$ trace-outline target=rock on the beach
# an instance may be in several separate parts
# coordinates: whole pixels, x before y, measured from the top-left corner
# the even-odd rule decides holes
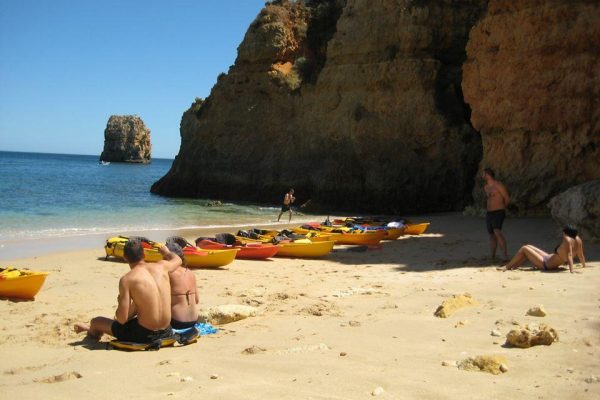
[[[459,362],[457,367],[462,370],[471,371],[478,371],[490,373],[496,375],[500,374],[508,370],[507,365],[507,359],[502,356],[497,356],[483,355],[485,356],[470,357]]]
[[[220,305],[199,313],[199,321],[204,322],[209,322],[214,325],[222,325],[244,319],[250,317],[256,316],[256,308],[251,306],[243,305]]]
[[[109,119],[104,134],[105,138],[103,151],[100,157],[100,161],[117,162],[140,163],[150,163],[151,155],[150,131],[139,116],[133,115],[112,115]]]
[[[539,306],[533,307],[528,310],[526,314],[530,316],[543,317],[545,317],[547,314],[542,304]]]
[[[434,315],[441,318],[447,318],[459,309],[470,306],[475,306],[479,304],[469,293],[463,293],[465,294],[455,295],[451,298],[443,301],[441,305],[435,311]]]
[[[562,226],[569,224],[577,228],[585,239],[591,239],[595,241],[600,241],[600,180],[593,180],[573,187],[552,198],[549,203],[551,211],[552,217]]]
[[[266,351],[266,349],[255,345],[254,345],[251,347],[247,348],[242,351],[242,354],[249,355],[262,353]]]
[[[457,362],[452,360],[444,360],[446,361],[442,361],[442,366],[457,367]]]
[[[498,337],[502,336],[502,334],[499,330],[495,329],[491,331],[491,336]]]
[[[380,386],[374,389],[371,394],[373,395],[371,396],[378,396],[384,393],[386,391]]]
[[[528,326],[523,328],[511,330],[507,335],[506,344],[512,346],[520,348],[527,348],[538,345],[551,345],[553,342],[558,341],[558,334],[554,329],[544,324],[539,325],[539,328],[531,324]]]

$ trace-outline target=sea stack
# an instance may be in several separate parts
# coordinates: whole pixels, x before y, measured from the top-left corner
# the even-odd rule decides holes
[[[100,157],[100,161],[138,163],[149,163],[151,159],[151,150],[150,131],[139,116],[135,115],[112,115],[109,119],[104,134],[105,138],[103,151]]]

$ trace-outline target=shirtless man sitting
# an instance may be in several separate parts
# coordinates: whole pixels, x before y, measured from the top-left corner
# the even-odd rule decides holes
[[[169,274],[171,289],[171,327],[174,329],[187,329],[195,326],[198,320],[197,304],[200,302],[197,293],[196,275],[185,266],[185,258],[181,247],[175,243],[168,243],[167,246],[172,253],[176,254],[183,260],[182,264]]]
[[[547,271],[557,269],[564,264],[568,264],[570,272],[573,273],[573,260],[576,255],[585,269],[585,258],[583,252],[583,245],[582,240],[578,235],[577,230],[570,226],[566,226],[563,230],[562,242],[556,248],[554,253],[549,254],[534,246],[530,245],[523,245],[520,249],[506,266],[497,269],[504,271],[515,269],[528,260],[538,269]]]
[[[148,263],[144,261],[144,252],[140,241],[130,240],[124,245],[124,257],[131,269],[119,280],[119,287],[118,304],[114,319],[103,317],[96,317],[92,319],[89,325],[78,323],[73,326],[76,333],[85,332],[89,335],[99,339],[104,334],[109,334],[120,340],[141,343],[151,343],[158,339],[171,336],[172,332],[170,324],[171,314],[170,286],[168,273],[182,264],[180,257],[170,252],[164,245],[159,250],[163,256],[164,260],[154,263]]]
[[[487,167],[483,171],[482,176],[485,181],[484,189],[487,198],[486,207],[487,211],[486,216],[486,225],[490,240],[491,259],[495,258],[497,246],[499,246],[503,252],[504,260],[508,260],[507,245],[506,241],[502,233],[502,228],[506,213],[506,209],[510,200],[508,192],[505,186],[499,181],[495,179],[495,174],[493,170]]]

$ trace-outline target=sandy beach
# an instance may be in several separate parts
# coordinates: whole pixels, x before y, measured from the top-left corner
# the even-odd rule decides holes
[[[3,264],[51,272],[35,301],[0,300],[2,317],[0,341],[0,399],[128,398],[133,399],[182,399],[191,398],[230,399],[362,399],[376,397],[384,399],[496,399],[595,399],[600,397],[600,245],[584,240],[588,269],[576,264],[576,274],[564,272],[544,273],[527,269],[499,273],[490,259],[484,220],[455,213],[414,218],[432,222],[428,233],[417,237],[404,237],[363,253],[338,251],[321,260],[277,259],[270,261],[235,261],[227,270],[194,270],[198,280],[201,309],[232,303],[257,307],[257,316],[220,326],[220,332],[189,346],[131,353],[107,349],[106,341],[98,343],[72,331],[72,324],[99,315],[112,316],[115,311],[118,279],[129,268],[126,263],[105,260],[101,241],[96,248],[12,260]],[[559,229],[550,218],[509,218],[504,227],[511,255],[523,243],[532,243],[550,252],[559,241]],[[558,331],[559,342],[523,349],[505,346],[505,335],[518,324],[545,323]],[[505,356],[508,372],[499,375],[461,370],[451,363],[479,355]],[[470,293],[480,305],[463,308],[447,319],[434,316],[435,309],[454,294]],[[526,316],[527,309],[542,304],[548,315],[544,317]],[[203,232],[186,232],[186,238],[193,239]],[[491,336],[494,329],[502,336]]]

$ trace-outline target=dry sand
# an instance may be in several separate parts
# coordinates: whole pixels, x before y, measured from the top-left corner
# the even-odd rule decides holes
[[[102,243],[95,249],[46,255],[34,258],[12,260],[11,265],[52,272],[35,301],[0,300],[2,318],[0,340],[0,399],[60,399],[84,396],[88,399],[190,399],[362,399],[374,397],[389,399],[569,398],[598,399],[600,393],[600,337],[600,244],[584,243],[589,267],[577,274],[531,271],[497,272],[487,257],[488,246],[483,219],[452,214],[421,218],[433,222],[427,234],[386,243],[379,249],[362,253],[336,252],[321,260],[277,259],[270,261],[235,261],[228,270],[196,270],[202,308],[225,304],[248,304],[258,307],[258,316],[222,326],[218,334],[202,338],[197,344],[151,352],[121,353],[70,331],[74,321],[86,321],[97,315],[112,316],[115,310],[118,278],[129,269],[126,263],[103,261]],[[527,241],[550,251],[559,240],[559,231],[550,219],[507,219],[504,230],[512,253]],[[561,340],[551,345],[523,349],[504,347],[504,338],[515,322],[543,322],[556,329]],[[458,361],[480,355],[505,356],[509,371],[500,375],[460,370],[453,366],[442,366],[443,361]],[[433,311],[447,298],[467,291],[480,304],[458,310],[450,318],[436,318]],[[529,308],[542,304],[549,315],[542,318],[525,315]],[[500,332],[502,337],[491,336],[492,329]],[[250,355],[243,350],[254,347]]]

